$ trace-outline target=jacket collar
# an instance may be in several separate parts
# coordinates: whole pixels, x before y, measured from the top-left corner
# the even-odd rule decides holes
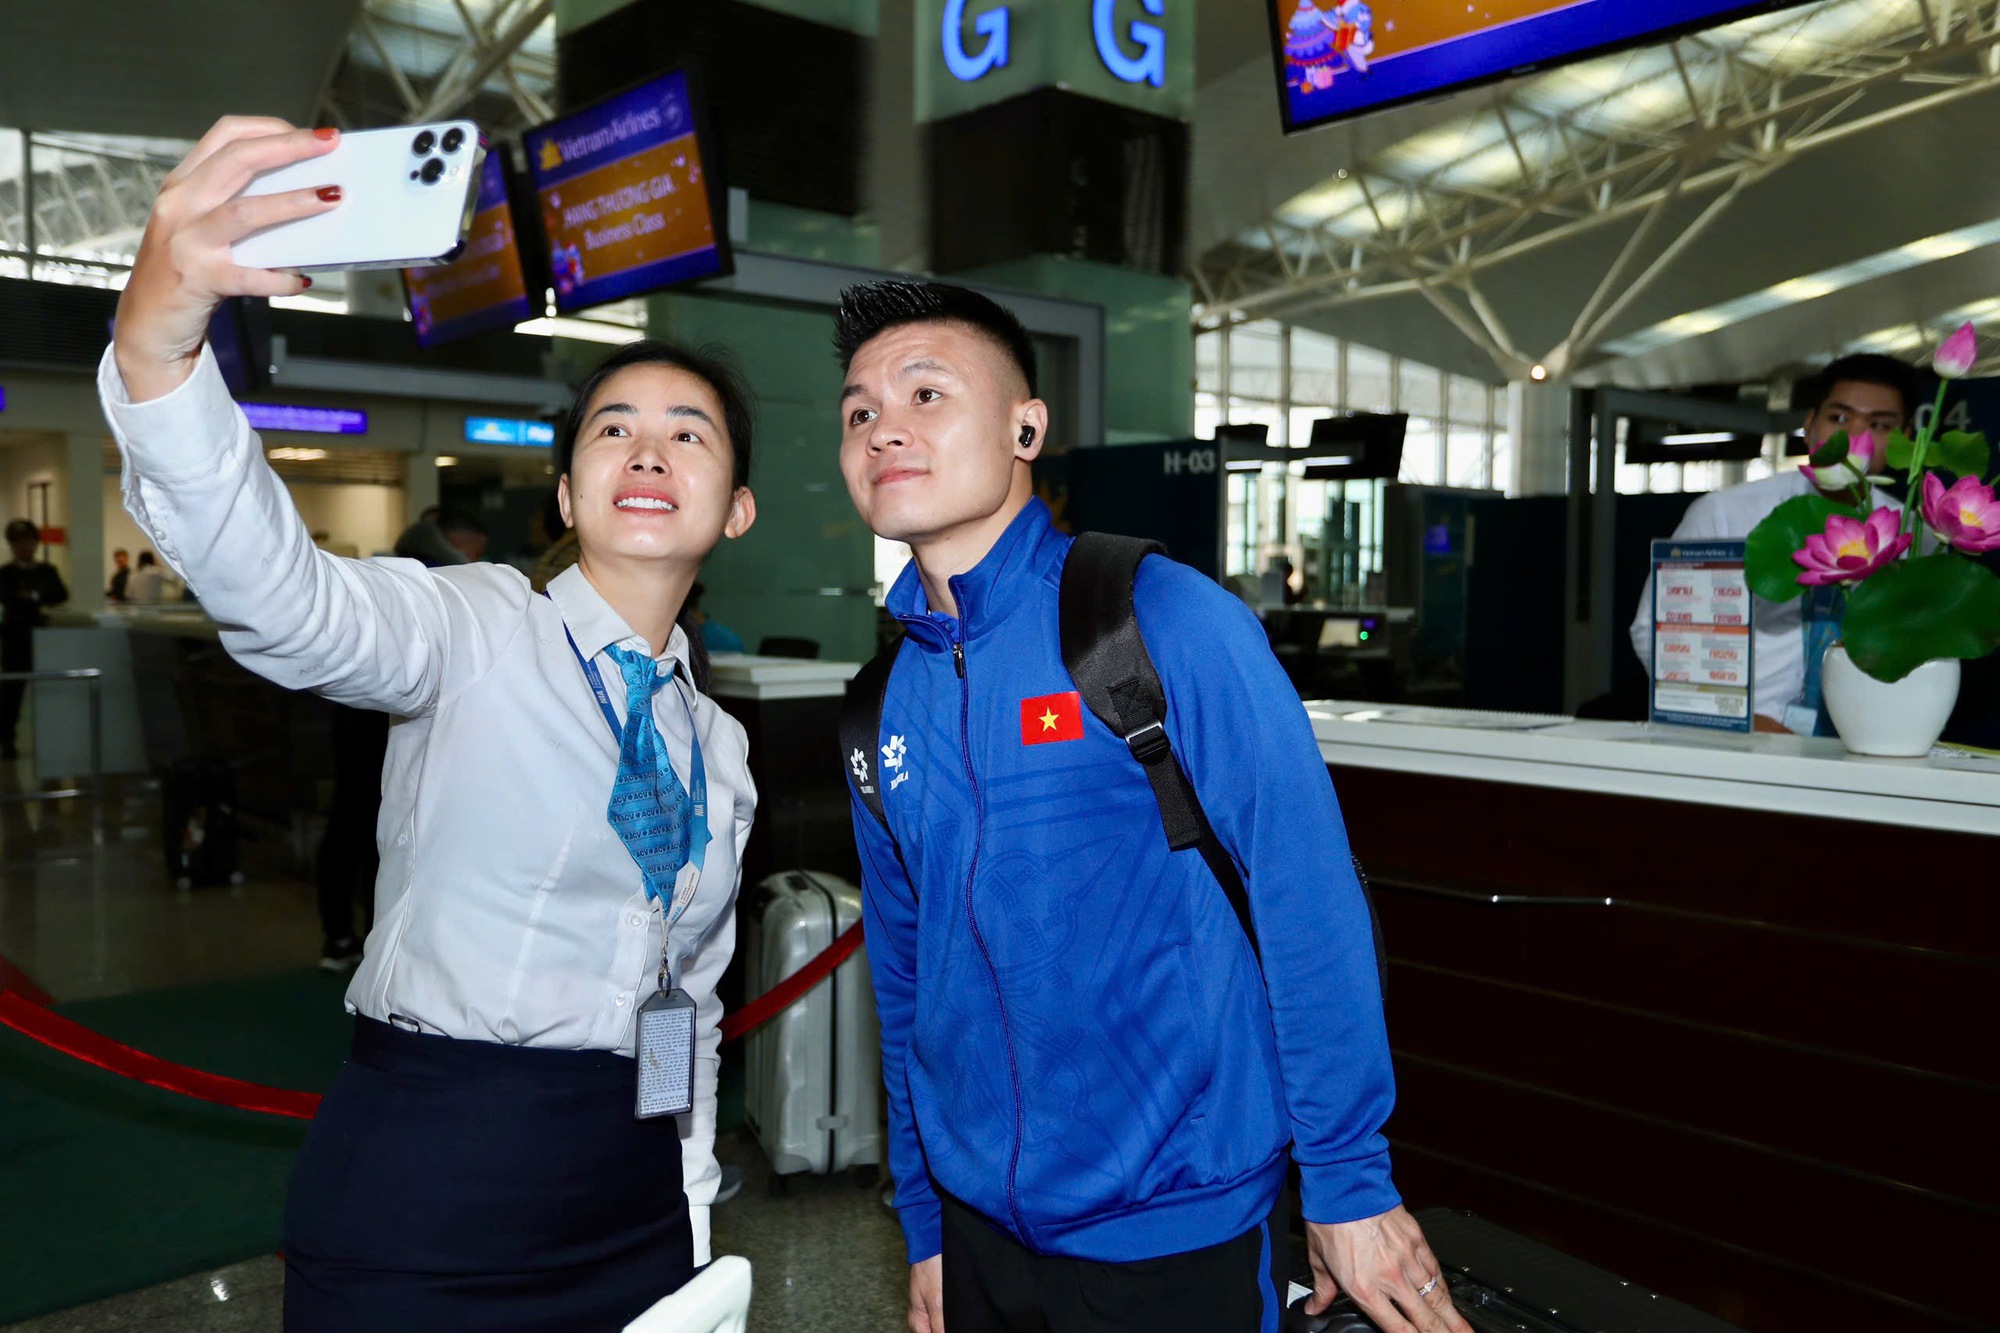
[[[547,594],[557,609],[577,649],[588,660],[601,655],[607,647],[616,645],[651,657],[650,647],[600,595],[579,566],[573,565],[548,582]],[[671,632],[664,659],[669,658],[680,664],[684,675],[689,652],[686,636],[677,624]]]
[[[1000,624],[1024,599],[1017,594],[1020,585],[1059,570],[1066,545],[1063,535],[1055,529],[1050,511],[1039,498],[1032,498],[973,569],[950,580],[964,639],[976,638]],[[952,618],[932,612],[914,559],[905,567],[885,601],[888,610],[907,626],[937,627]]]

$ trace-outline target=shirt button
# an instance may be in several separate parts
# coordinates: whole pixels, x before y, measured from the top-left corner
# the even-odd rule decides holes
[[[643,923],[643,919],[639,914],[633,913],[628,918],[628,924],[634,927],[640,927]]]
[[[621,993],[617,997],[615,1002],[618,1007],[625,1007],[628,1003],[629,997],[625,994]]]

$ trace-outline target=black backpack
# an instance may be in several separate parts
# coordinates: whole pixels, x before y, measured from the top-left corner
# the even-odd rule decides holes
[[[1064,565],[1059,594],[1059,626],[1063,661],[1078,692],[1093,714],[1125,742],[1147,775],[1171,850],[1197,849],[1226,895],[1252,947],[1261,957],[1242,874],[1212,829],[1190,780],[1173,753],[1166,728],[1166,696],[1141,635],[1133,605],[1133,585],[1142,559],[1167,553],[1158,542],[1109,534],[1085,533],[1075,539]],[[880,740],[883,699],[903,642],[897,641],[864,665],[847,686],[840,727],[843,766],[857,796],[886,831],[888,826],[874,760]],[[1386,989],[1385,957],[1367,879],[1357,858],[1353,862],[1369,912],[1380,984]]]

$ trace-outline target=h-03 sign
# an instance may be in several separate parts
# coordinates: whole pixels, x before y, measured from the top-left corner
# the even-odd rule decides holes
[[[1166,76],[1166,29],[1140,18],[1126,18],[1121,32],[1121,8],[1138,10],[1153,18],[1164,18],[1167,0],[1091,0],[1092,35],[1099,60],[1114,77],[1125,83],[1164,87]],[[1013,5],[999,4],[973,16],[973,35],[982,40],[976,53],[967,47],[966,19],[969,0],[945,0],[941,27],[942,53],[948,71],[961,82],[974,82],[1009,63]],[[1127,52],[1126,43],[1136,48],[1136,53]]]
[[[1182,451],[1166,450],[1162,456],[1163,473],[1168,476],[1197,475],[1208,475],[1216,472],[1219,464],[1217,451],[1213,449],[1190,448]]]

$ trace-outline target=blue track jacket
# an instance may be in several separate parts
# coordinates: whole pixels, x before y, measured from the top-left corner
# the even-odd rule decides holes
[[[1140,1261],[1217,1244],[1247,1232],[1271,1212],[1283,1180],[1288,1145],[1302,1168],[1305,1217],[1332,1223],[1376,1215],[1397,1205],[1382,1128],[1394,1094],[1369,920],[1333,791],[1306,715],[1250,610],[1209,578],[1160,557],[1143,561],[1135,586],[1136,616],[1167,695],[1169,736],[1221,841],[1242,869],[1263,951],[1264,975],[1225,894],[1195,849],[1170,852],[1151,787],[1129,749],[1082,705],[1060,656],[1059,581],[1071,540],[1033,500],[975,569],[951,581],[959,617],[930,611],[913,563],[887,601],[908,632],[885,699],[877,771],[893,841],[855,797],[867,943],[881,1024],[895,1197],[913,1264],[941,1252],[940,1213],[932,1180],[1033,1251],[1107,1262]]]

